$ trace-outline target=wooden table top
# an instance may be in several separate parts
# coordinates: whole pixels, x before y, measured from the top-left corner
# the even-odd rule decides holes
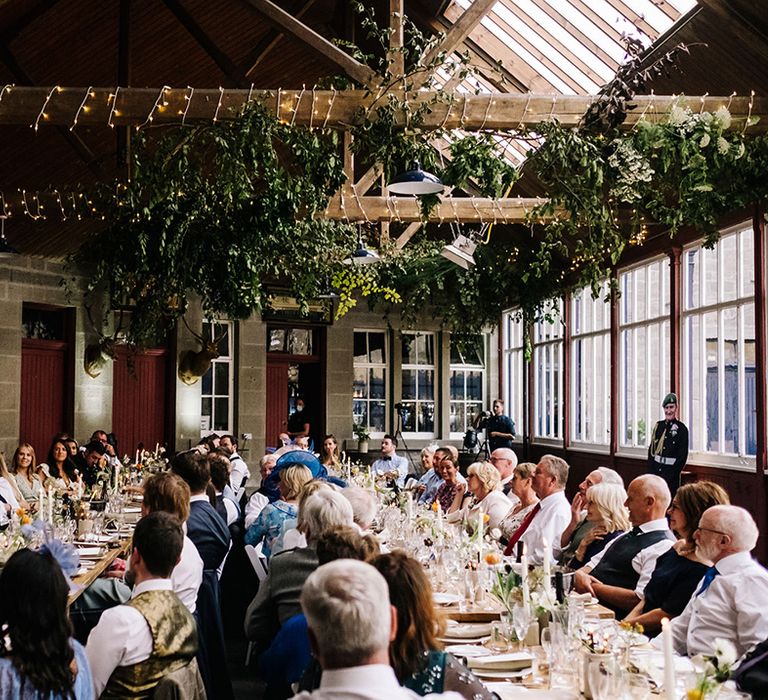
[[[128,552],[131,540],[132,539],[128,538],[120,542],[118,546],[109,549],[96,565],[84,573],[73,577],[72,580],[78,586],[77,590],[70,592],[69,599],[69,604],[72,604],[83,592],[88,587],[103,573],[104,573],[117,557]]]

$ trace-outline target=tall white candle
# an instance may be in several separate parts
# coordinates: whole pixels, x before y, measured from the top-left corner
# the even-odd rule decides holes
[[[48,488],[48,503],[47,501],[48,509],[48,522],[52,524],[53,522],[53,495],[52,488],[50,485]]]
[[[154,454],[156,458],[159,452],[159,443],[156,443]]]
[[[140,461],[140,453],[138,449],[136,451],[135,460],[135,464],[138,464]]]
[[[407,499],[406,502],[406,512],[407,518],[409,523],[413,521],[413,495],[410,490],[406,492]]]
[[[530,594],[528,580],[528,565],[527,546],[524,542],[523,546],[520,564],[521,564],[522,590],[523,600],[524,604],[528,604],[530,600]]]
[[[662,644],[664,656],[664,698],[667,700],[675,700],[676,694],[675,688],[676,684],[672,633],[670,620],[666,618],[661,619],[662,637]]]
[[[118,481],[120,469],[120,465],[119,462],[115,462],[114,469],[114,489],[117,494],[118,488]]]
[[[483,541],[484,531],[484,513],[479,509],[477,516],[477,537],[478,559],[479,562],[482,561]]]
[[[38,519],[43,520],[45,519],[45,491],[41,486],[38,493]]]
[[[438,499],[436,502],[437,507],[436,511],[437,515],[437,530],[440,540],[442,540],[444,532],[443,529],[443,513],[441,505]]]
[[[542,537],[543,557],[543,571],[545,582],[548,586],[550,581],[551,571],[551,549],[547,539]]]

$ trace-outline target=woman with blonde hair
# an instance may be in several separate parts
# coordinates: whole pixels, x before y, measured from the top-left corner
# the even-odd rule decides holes
[[[29,443],[21,443],[15,450],[10,467],[10,472],[14,476],[16,484],[22,497],[27,501],[37,500],[42,486],[42,482],[37,474],[37,468],[36,457],[34,449]]]
[[[245,536],[245,543],[256,546],[263,541],[263,553],[268,559],[271,555],[271,549],[273,543],[281,533],[283,521],[297,517],[298,511],[297,502],[303,486],[312,480],[312,473],[309,468],[301,464],[293,464],[280,470],[278,487],[280,495],[278,499],[266,506],[248,529]]]
[[[505,538],[510,538],[517,530],[539,500],[532,488],[532,479],[536,464],[529,462],[522,462],[515,467],[510,482],[510,492],[520,501],[501,521],[500,528]]]
[[[643,598],[625,619],[636,624],[642,624],[646,633],[652,636],[660,631],[661,621],[664,617],[671,618],[680,615],[693,596],[698,585],[711,563],[702,557],[697,550],[694,535],[703,512],[712,506],[730,504],[729,496],[721,486],[709,481],[699,481],[679,487],[667,512],[670,528],[680,539],[664,554],[657,559],[655,568],[643,593]],[[592,492],[594,485],[588,493]]]
[[[328,434],[324,436],[321,447],[319,459],[321,464],[327,468],[329,475],[338,476],[341,468],[340,452],[337,440],[333,434]]]
[[[484,517],[487,528],[498,528],[501,522],[513,507],[513,502],[501,491],[501,478],[497,469],[489,462],[475,462],[467,469],[467,484],[459,484],[454,500],[454,503],[446,518],[448,522],[458,522],[465,521],[474,526],[477,522],[479,515],[487,516],[487,521]],[[462,500],[468,490],[471,494],[471,498],[465,500],[462,505]]]
[[[589,488],[587,492],[587,510],[586,521],[593,523],[593,527],[580,543],[573,558],[568,562],[568,566],[573,569],[581,568],[595,555],[604,549],[609,542],[630,529],[631,525],[627,509],[625,505],[627,495],[623,485],[602,482]]]
[[[19,507],[27,509],[29,505],[21,493],[14,477],[8,470],[5,459],[4,454],[0,453],[0,495],[2,495],[6,503],[0,502],[0,507],[5,505],[10,506],[13,511]],[[10,517],[10,509],[8,513]]]

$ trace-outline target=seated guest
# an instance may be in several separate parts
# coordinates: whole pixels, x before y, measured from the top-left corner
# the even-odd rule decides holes
[[[337,440],[333,434],[327,434],[323,439],[322,445],[319,457],[321,464],[327,468],[329,474],[335,476],[339,476],[341,467],[340,454]]]
[[[443,447],[439,447],[434,450],[432,458],[432,469],[428,471],[420,478],[418,489],[422,491],[417,502],[424,505],[432,506],[437,497],[437,492],[444,482],[442,474],[442,461],[445,457],[449,457],[457,465],[459,459],[454,459],[452,453],[448,448]],[[456,469],[456,479],[461,483],[466,483],[465,478]]]
[[[225,521],[228,527],[237,522],[239,518],[239,509],[234,499],[224,495],[224,490],[230,483],[230,460],[221,452],[215,451],[209,454],[209,465],[211,473],[211,483],[214,489],[216,501],[215,508],[218,513]]]
[[[501,478],[501,487],[504,494],[508,495],[512,487],[511,483],[515,468],[518,463],[517,455],[511,448],[501,447],[494,450],[491,454],[489,460],[498,471]]]
[[[198,646],[195,620],[173,591],[170,577],[183,549],[183,534],[180,522],[172,515],[159,511],[146,516],[137,523],[132,539],[131,568],[136,583],[129,602],[105,611],[96,627],[90,632],[86,650],[93,674],[96,696],[148,698],[164,676],[187,665],[194,659]]]
[[[654,475],[643,475],[630,482],[626,503],[633,528],[625,534],[615,539],[574,574],[574,584],[578,593],[590,592],[603,604],[612,609],[621,617],[637,605],[652,574],[658,558],[672,547],[674,540],[664,516],[671,500],[668,486],[662,478]]]
[[[300,436],[294,439],[294,445],[299,449],[309,451],[310,449],[310,440],[308,436]]]
[[[354,523],[360,530],[363,534],[369,531],[376,516],[378,508],[377,500],[372,492],[355,485],[351,485],[341,490],[342,495],[349,501],[352,507]]]
[[[273,556],[281,551],[304,547],[307,547],[307,541],[303,531],[304,529],[302,517],[302,505],[307,498],[318,490],[325,489],[334,490],[336,487],[325,481],[315,479],[307,483],[303,486],[297,499],[297,516],[283,521],[280,534],[273,543],[272,550]]]
[[[386,581],[371,565],[357,561],[346,559],[326,564],[310,575],[301,594],[301,605],[308,622],[311,647],[323,670],[322,679],[318,690],[299,693],[295,700],[352,700],[400,700],[420,697],[412,691],[401,687],[389,661],[389,646],[397,631],[397,613],[390,604]],[[446,693],[443,697],[457,700],[462,697],[455,693]]]
[[[102,459],[106,453],[104,445],[100,440],[93,440],[87,444],[82,452],[78,453],[74,459],[75,466],[81,475],[84,482],[88,487],[93,487],[96,482]]]
[[[457,493],[461,493],[462,498],[466,491],[460,490],[462,483],[459,478],[458,462],[453,457],[447,450],[443,451],[438,450],[435,457],[440,456],[440,471],[443,481],[435,495],[435,502],[439,503],[442,510],[446,513],[454,506]]]
[[[420,483],[421,485],[421,480],[428,476],[432,472],[433,474],[433,457],[437,446],[433,444],[423,447],[420,453],[421,476]]]
[[[79,446],[78,441],[71,437],[66,437],[64,441],[69,451],[70,456],[73,460],[79,452]]]
[[[265,482],[274,468],[278,458],[270,453],[262,457],[259,463],[260,471],[260,482],[259,489],[252,494],[245,507],[245,520],[244,525],[247,530],[261,511],[269,502],[269,498],[264,489]]]
[[[382,440],[381,445],[381,457],[372,463],[372,471],[376,476],[385,477],[390,482],[394,483],[401,488],[404,486],[405,478],[408,473],[408,461],[405,457],[401,457],[396,454],[397,443],[397,439],[387,433]]]
[[[539,501],[532,487],[532,478],[536,465],[529,462],[520,463],[514,468],[512,478],[508,483],[509,487],[509,493],[513,494],[519,501],[502,520],[499,526],[502,532],[503,537],[508,540]]]
[[[348,500],[329,487],[322,488],[306,498],[302,503],[300,515],[302,528],[307,541],[307,547],[280,552],[272,558],[266,579],[262,581],[257,592],[246,613],[244,626],[246,637],[254,642],[256,653],[260,653],[269,645],[283,623],[289,618],[301,612],[299,596],[306,577],[319,565],[315,543],[328,530],[341,525],[351,526],[353,522],[352,508]]]
[[[290,684],[299,682],[312,661],[306,619],[302,612],[286,620],[270,646],[259,658],[259,670],[261,678],[268,683],[267,696],[273,699],[279,697],[292,697],[293,693],[289,688]],[[319,566],[338,559],[353,559],[370,562],[379,554],[379,543],[373,535],[362,535],[357,527],[339,526],[330,529],[317,540],[316,547]],[[306,675],[309,685],[302,686],[312,689],[318,685],[321,672],[319,668],[314,668]]]
[[[512,553],[518,541],[524,542],[527,546],[529,561],[535,565],[542,565],[546,555],[552,562],[559,552],[560,536],[570,520],[570,506],[565,496],[564,491],[568,477],[569,467],[565,460],[552,455],[544,455],[535,468],[532,479],[532,487],[536,495],[541,500],[530,511],[528,515],[515,532],[511,534],[505,552],[506,556]]]
[[[680,616],[672,620],[671,626],[675,652],[690,656],[698,654],[713,655],[717,638],[728,640],[734,645],[739,656],[743,656],[768,637],[768,572],[749,555],[758,539],[758,530],[752,517],[745,509],[730,505],[717,505],[706,510],[702,515],[694,535],[699,555],[715,564],[707,572]]]
[[[594,485],[601,483],[609,483],[624,487],[624,482],[620,475],[612,469],[605,467],[599,467],[587,475],[585,479],[579,484],[578,491],[571,504],[571,521],[562,534],[560,542],[562,549],[559,559],[561,563],[566,564],[573,558],[582,540],[593,527],[593,523],[586,518],[586,500],[588,490]]]
[[[680,538],[671,549],[659,557],[650,580],[644,591],[644,597],[624,620],[643,625],[644,631],[652,637],[660,630],[661,619],[678,617],[692,597],[701,579],[713,562],[704,559],[697,549],[694,537],[696,526],[705,510],[715,505],[730,504],[728,496],[720,486],[708,481],[699,481],[679,487],[668,511],[670,529]]]
[[[268,559],[271,555],[272,544],[280,534],[282,525],[285,520],[296,517],[297,513],[296,503],[300,492],[303,486],[312,480],[312,474],[308,468],[302,465],[294,465],[281,470],[278,486],[281,498],[266,506],[245,533],[245,543],[255,546],[263,541],[263,553]]]
[[[5,529],[12,519],[12,515],[21,507],[23,502],[23,507],[28,507],[27,501],[20,500],[21,495],[14,479],[7,469],[4,456],[0,453],[0,528]]]
[[[55,480],[57,488],[68,489],[74,486],[78,479],[78,475],[76,467],[70,456],[66,445],[62,439],[55,438],[49,449],[46,462],[39,466],[46,476]]]
[[[471,525],[476,525],[479,516],[488,516],[487,528],[498,528],[502,520],[512,508],[513,504],[502,492],[500,486],[500,475],[496,468],[490,462],[475,462],[467,469],[467,485],[460,484],[454,497],[454,502],[448,511],[447,522],[467,522]],[[473,497],[461,501],[467,489]]]
[[[586,508],[587,512],[585,520],[589,522],[592,526],[586,536],[582,538],[573,557],[567,564],[572,569],[580,568],[589,561],[611,541],[626,532],[631,527],[625,503],[627,496],[624,486],[602,482],[593,486],[587,492]]]
[[[245,487],[250,476],[250,472],[246,463],[238,453],[238,443],[235,435],[224,435],[220,437],[218,449],[223,451],[229,459],[230,463],[230,483],[234,496],[235,502],[239,503],[245,492]]]
[[[389,648],[389,659],[399,683],[421,696],[430,693],[441,693],[448,690],[455,691],[468,700],[489,700],[495,696],[453,655],[442,650],[442,644],[436,639],[444,630],[444,620],[436,614],[432,597],[432,588],[421,564],[401,550],[381,555],[373,561],[373,565],[382,575],[387,582],[390,600],[397,613],[397,633]]]
[[[37,468],[34,448],[29,443],[21,443],[15,450],[10,468],[10,472],[14,475],[16,485],[23,499],[28,502],[34,501],[38,499],[42,483],[37,474]]]
[[[16,700],[35,700],[40,697],[49,700],[92,700],[94,696],[89,662],[83,646],[72,638],[72,629],[67,610],[69,587],[59,565],[48,552],[37,552],[22,548],[9,558],[0,575],[0,693],[1,697]]]

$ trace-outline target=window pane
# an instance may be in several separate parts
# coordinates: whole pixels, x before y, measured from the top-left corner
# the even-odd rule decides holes
[[[367,372],[365,368],[356,367],[354,368],[353,389],[353,398],[363,398],[367,397],[367,391],[366,380]]]
[[[454,371],[450,373],[449,387],[450,395],[450,399],[454,400],[463,399],[465,398],[464,385],[464,371]]]
[[[749,455],[755,455],[757,446],[757,436],[756,432],[757,424],[755,360],[755,335],[754,304],[746,304],[743,310],[744,363],[745,401],[744,409],[745,421],[745,429],[744,452]]]
[[[697,308],[699,304],[700,268],[700,249],[695,249],[687,252],[684,259],[686,264],[684,272],[686,281],[685,292],[685,308],[690,309]]]
[[[416,364],[416,337],[408,334],[403,334],[401,337],[402,359],[402,364]]]
[[[722,301],[731,301],[736,299],[738,291],[738,276],[739,260],[737,248],[737,235],[731,235],[722,238],[719,245],[720,251],[720,259],[722,267],[721,276],[723,292]]]
[[[369,403],[370,409],[370,414],[369,425],[372,432],[385,432],[385,403],[382,401],[373,401]]]
[[[384,368],[375,368],[369,370],[369,376],[370,380],[369,387],[369,398],[381,399],[385,398],[385,372]]]
[[[452,432],[464,432],[465,419],[464,404],[457,402],[450,402],[449,429]]]
[[[717,303],[718,299],[718,267],[717,248],[712,249],[701,249],[702,261],[702,268],[704,277],[703,282],[703,301],[702,305],[708,305]]]
[[[416,406],[416,402],[402,402],[405,409],[402,413],[402,428],[403,432],[414,432],[416,429],[416,416],[415,412]]]
[[[741,296],[750,296],[754,295],[754,259],[753,232],[750,228],[740,233],[742,267],[741,290]]]
[[[228,429],[228,422],[229,400],[228,398],[216,398],[214,401],[214,414],[213,431],[224,431]]]
[[[269,331],[268,347],[268,351],[273,352],[285,352],[286,349],[285,344],[285,338],[286,336],[285,329],[273,329]]]
[[[476,371],[468,371],[467,373],[466,395],[467,399],[482,401],[482,372]]]
[[[353,349],[354,362],[357,363],[365,362],[368,356],[366,340],[367,334],[363,332],[354,332]]]
[[[416,370],[402,370],[402,399],[406,400],[409,399],[414,399],[417,397],[416,388]]]
[[[229,363],[217,362],[213,366],[215,378],[215,394],[220,395],[228,395],[229,391]]]
[[[369,351],[370,353],[369,361],[372,363],[382,364],[386,363],[386,353],[385,348],[386,342],[385,333],[374,332],[368,334]]]
[[[202,384],[201,393],[204,395],[209,395],[213,393],[213,369],[211,366],[202,378]]]
[[[418,351],[418,360],[419,364],[434,365],[434,336],[430,334],[428,335],[419,336]]]
[[[422,400],[426,399],[430,400],[434,398],[434,372],[431,370],[418,370],[418,398]]]
[[[429,433],[434,432],[434,403],[419,403],[420,411],[418,417],[418,432],[427,432]]]
[[[212,424],[212,398],[202,398],[201,403],[201,415],[203,424],[205,424],[207,418],[207,423],[210,427]],[[212,429],[212,427],[208,429]]]
[[[718,342],[717,313],[709,313],[704,316],[706,359],[706,414],[707,436],[707,450],[721,452],[721,447],[719,440],[719,385],[718,362]]]
[[[367,405],[365,401],[355,400],[353,403],[353,422],[356,424],[369,425],[366,407]]]

